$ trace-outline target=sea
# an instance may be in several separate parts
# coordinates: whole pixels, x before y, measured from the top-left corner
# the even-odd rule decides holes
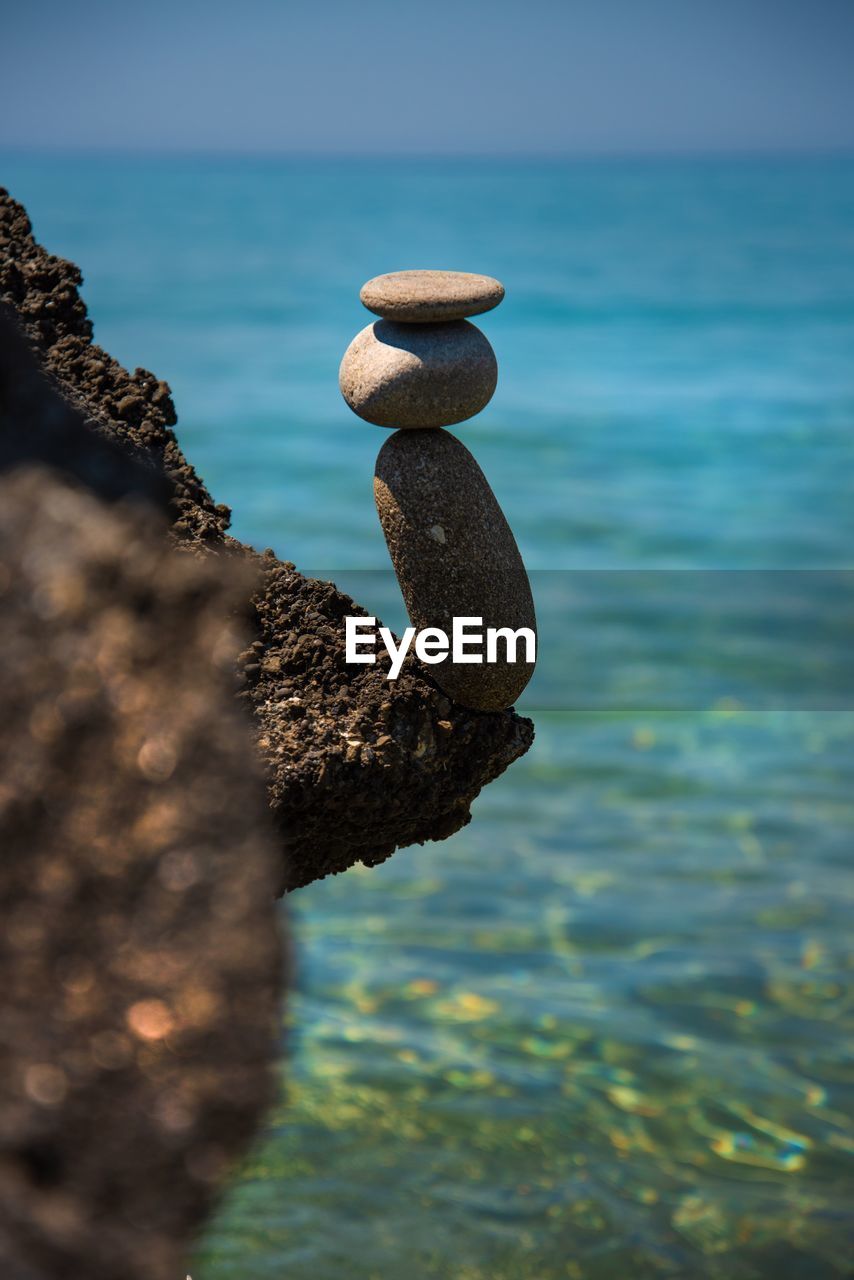
[[[538,602],[540,666],[518,709],[536,722],[534,747],[476,799],[471,824],[456,835],[296,891],[283,906],[295,938],[297,970],[283,1022],[282,1095],[207,1229],[190,1267],[194,1280],[822,1280],[854,1275],[852,904],[854,897],[854,157],[549,160],[384,160],[14,153],[0,157],[0,182],[26,204],[41,242],[80,265],[96,339],[127,366],[151,369],[174,389],[180,442],[218,500],[232,506],[234,534],[339,584],[395,627],[404,616],[372,500],[373,458],[388,434],[353,417],[337,391],[337,367],[350,338],[369,321],[357,293],[369,276],[405,267],[441,267],[494,274],[506,285],[505,303],[478,321],[499,357],[499,389],[482,415],[453,429],[476,456],[514,529]]]

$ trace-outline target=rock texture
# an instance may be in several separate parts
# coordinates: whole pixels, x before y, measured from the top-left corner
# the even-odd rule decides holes
[[[227,537],[229,509],[214,502],[181,451],[172,430],[176,418],[168,387],[145,369],[130,374],[92,341],[91,326],[78,292],[81,276],[76,266],[48,254],[34,241],[25,210],[0,190],[0,298],[14,309],[32,350],[67,404],[77,408],[94,434],[117,445],[167,482],[174,541],[193,555],[221,557],[231,551],[246,558],[261,575],[249,615],[255,636],[239,658],[240,695],[253,713],[256,743],[266,770],[268,798],[283,851],[278,889],[292,888],[359,862],[379,863],[401,845],[445,837],[469,821],[471,802],[482,787],[528,749],[534,735],[531,722],[510,712],[482,715],[450,702],[423,667],[410,657],[394,685],[385,680],[382,666],[346,667],[342,615],[361,611],[332,586],[305,578],[270,552],[260,556]],[[35,440],[21,451],[37,458],[44,441]]]
[[[500,304],[505,292],[502,284],[494,278],[474,273],[436,270],[419,270],[415,269],[384,274],[367,281],[360,291],[360,299],[367,309],[385,318],[399,322],[419,323],[456,320],[484,313]]]
[[[0,975],[0,1275],[11,1280],[81,1277],[91,1280],[174,1280],[186,1273],[186,1250],[234,1159],[242,1153],[272,1092],[281,963],[273,899],[279,859],[246,718],[234,700],[232,665],[241,637],[228,615],[247,596],[246,566],[181,555],[170,545],[163,516],[133,498],[140,476],[131,465],[123,486],[104,468],[111,504],[53,468],[24,464],[0,473]],[[64,437],[75,428],[67,407],[47,397],[46,424],[53,413]],[[7,372],[0,369],[0,403],[9,426]],[[111,454],[97,442],[85,455],[92,467]]]
[[[436,627],[451,635],[454,617],[481,617],[483,628],[536,629],[536,619],[528,578],[514,536],[485,477],[472,455],[453,435],[443,430],[397,432],[383,446],[377,458],[374,489],[378,512],[410,620],[417,629]],[[500,710],[511,705],[529,682],[535,664],[521,660],[526,650],[520,642],[516,662],[507,661],[504,642],[498,647],[500,662],[454,663],[449,658],[432,668],[444,692],[464,705],[483,710]]]
[[[479,413],[494,395],[498,373],[496,357],[490,343],[479,329],[464,320],[437,324],[403,324],[381,319],[367,326],[353,340],[344,355],[339,372],[339,385],[346,402],[358,416],[376,425],[392,428],[431,428],[457,424]]]

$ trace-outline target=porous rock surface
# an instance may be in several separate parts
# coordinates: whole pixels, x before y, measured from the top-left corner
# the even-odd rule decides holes
[[[249,615],[255,636],[238,660],[241,695],[254,715],[255,738],[266,772],[268,798],[283,849],[279,890],[296,887],[359,862],[371,865],[383,861],[399,846],[449,835],[470,820],[470,805],[481,788],[527,750],[533,738],[532,722],[509,711],[484,715],[450,702],[416,659],[408,657],[397,682],[387,682],[383,665],[346,667],[342,616],[364,612],[334,586],[304,577],[269,552],[259,555],[228,537],[229,509],[215,502],[179,448],[172,428],[176,419],[168,386],[144,369],[130,374],[95,343],[79,292],[79,268],[49,254],[34,241],[25,209],[0,189],[0,299],[12,307],[39,362],[65,400],[78,409],[94,432],[116,444],[167,480],[175,543],[196,555],[220,557],[231,551],[250,561],[260,574]]]
[[[46,465],[21,464],[0,471],[0,985],[0,1274],[7,1280],[172,1280],[186,1273],[186,1250],[235,1159],[242,1154],[272,1093],[281,964],[273,893],[279,859],[247,720],[233,697],[233,658],[242,641],[230,614],[247,597],[246,566],[180,555],[168,539],[166,522],[150,503],[114,493],[112,503]],[[68,410],[47,398],[44,421],[65,420]],[[0,369],[0,407],[9,422],[6,367]],[[96,443],[89,460],[95,473],[103,451]]]
[[[494,395],[498,372],[495,353],[481,330],[464,320],[438,324],[403,324],[381,319],[365,327],[351,342],[342,360],[339,373],[339,385],[346,402],[357,415],[376,425],[392,428],[433,428],[457,424],[479,413]]]

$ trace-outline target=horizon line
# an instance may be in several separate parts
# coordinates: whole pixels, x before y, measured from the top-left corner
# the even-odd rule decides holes
[[[275,161],[436,163],[441,162],[516,162],[565,163],[688,161],[716,161],[854,159],[854,145],[800,146],[713,146],[668,148],[535,150],[408,151],[397,149],[371,151],[313,149],[209,147],[204,145],[183,147],[144,145],[121,146],[100,144],[11,143],[0,140],[0,155],[19,156],[42,156],[57,159],[95,158],[112,159],[134,158]]]

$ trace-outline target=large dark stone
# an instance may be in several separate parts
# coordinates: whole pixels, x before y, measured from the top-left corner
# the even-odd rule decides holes
[[[526,629],[536,635],[536,618],[529,581],[515,539],[495,495],[474,457],[455,436],[444,430],[397,431],[381,448],[375,466],[374,493],[380,520],[411,623],[419,630],[436,627],[450,636],[455,618],[480,618],[482,628]],[[526,661],[523,643],[511,662],[503,641],[493,662],[452,662],[450,655],[432,668],[445,693],[467,706],[484,710],[501,710],[514,704],[533,674],[534,663]]]

